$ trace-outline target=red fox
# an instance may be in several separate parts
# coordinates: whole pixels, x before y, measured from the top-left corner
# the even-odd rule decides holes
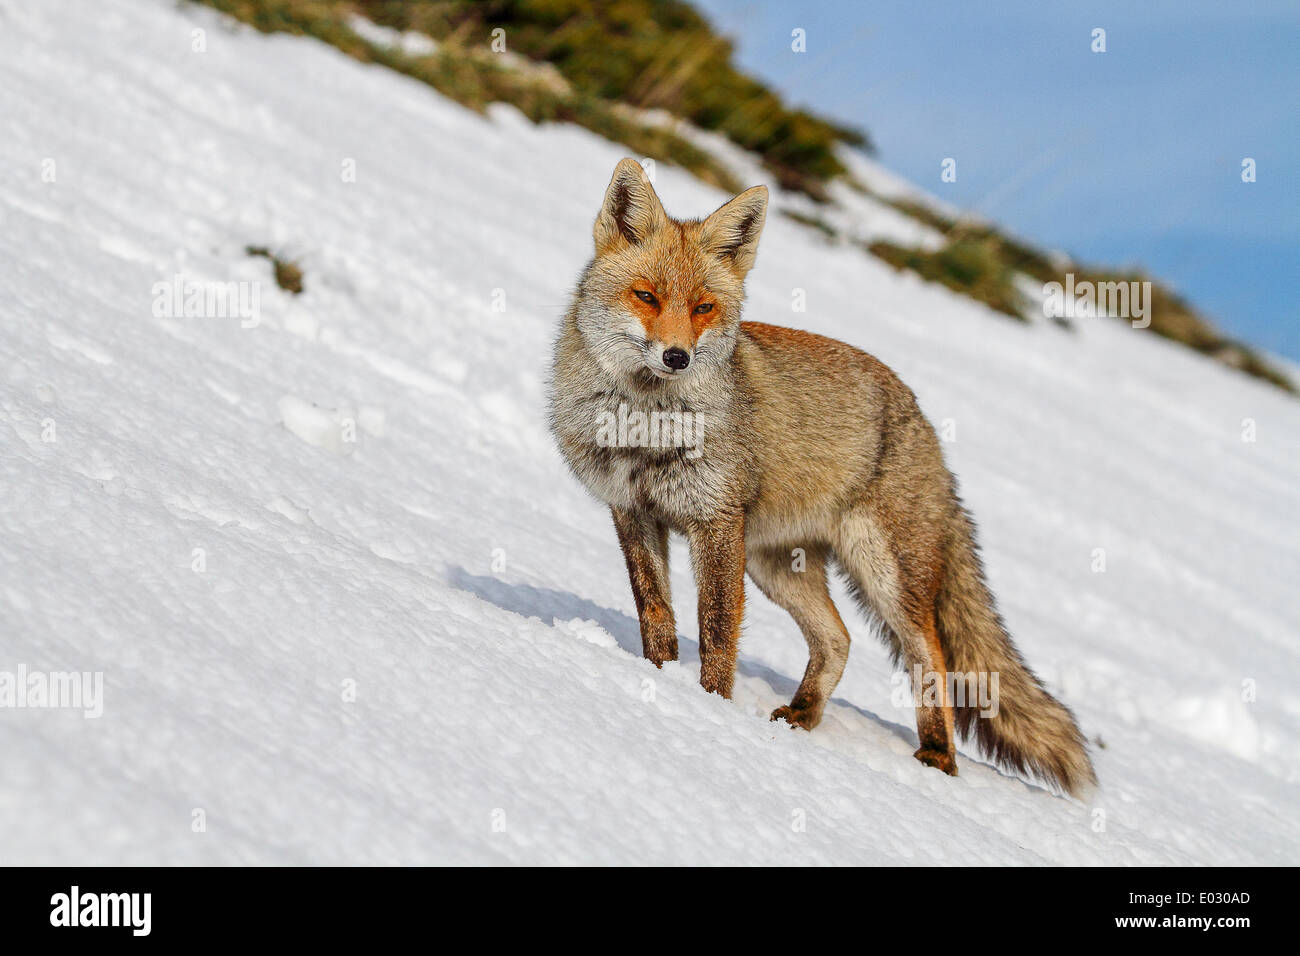
[[[549,422],[565,461],[586,488],[610,507],[638,612],[644,655],[658,667],[679,654],[669,587],[667,535],[677,531],[688,541],[697,590],[702,688],[730,698],[744,605],[744,575],[796,620],[809,646],[809,663],[792,701],[771,717],[810,730],[816,726],[845,666],[851,638],[828,592],[827,569],[839,568],[864,611],[879,627],[895,659],[913,674],[936,675],[933,693],[917,707],[918,760],[955,776],[955,732],[974,737],[982,753],[1011,770],[1031,772],[1077,795],[1096,782],[1084,739],[1069,710],[1047,692],[1013,646],[985,581],[974,532],[936,438],[910,390],[879,360],[846,344],[807,332],[741,320],[745,278],[754,263],[768,203],[766,187],[750,188],[699,222],[670,219],[639,163],[627,158],[617,165],[594,226],[595,255],[582,274],[555,346]],[[948,675],[996,675],[999,700],[991,712],[975,701],[955,699]]]

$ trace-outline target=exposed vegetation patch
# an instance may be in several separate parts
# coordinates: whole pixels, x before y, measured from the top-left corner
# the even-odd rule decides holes
[[[265,247],[249,246],[245,250],[250,257],[259,257],[268,259],[273,265],[275,281],[280,288],[295,295],[303,293],[303,273],[301,269],[296,263],[282,259]]]
[[[1229,338],[1195,310],[1181,295],[1139,270],[1112,270],[1086,266],[1062,257],[1053,258],[982,223],[970,223],[952,219],[913,201],[876,198],[943,233],[949,240],[944,248],[933,253],[920,249],[908,249],[888,243],[871,243],[869,251],[899,268],[907,268],[990,305],[998,311],[1023,319],[1023,303],[1011,280],[1019,272],[1043,283],[1064,282],[1066,273],[1073,273],[1075,285],[1113,283],[1150,282],[1149,331],[1184,345],[1240,371],[1269,382],[1294,394],[1297,390],[1293,382],[1248,345]]]
[[[715,32],[710,23],[688,3],[677,0],[610,0],[596,4],[581,0],[447,0],[417,4],[402,0],[358,0],[357,7],[376,22],[402,30],[415,29],[447,43],[487,46],[493,30],[500,29],[508,49],[551,64],[582,94],[645,109],[661,109],[704,129],[722,134],[743,148],[758,154],[783,188],[797,190],[824,201],[826,182],[847,173],[835,150],[840,145],[872,148],[865,133],[786,105],[777,93],[732,65],[732,42]]]
[[[1000,257],[996,245],[985,239],[957,239],[934,251],[902,246],[884,240],[863,244],[867,250],[898,269],[909,269],[929,281],[938,282],[953,290],[980,301],[996,311],[1020,321],[1025,321],[1022,297],[1014,284],[1014,273]]]
[[[788,219],[815,230],[828,239],[835,240],[839,238],[839,232],[829,223],[820,217],[788,209],[781,209],[780,213]]]
[[[707,23],[684,4],[639,0],[597,5],[558,3],[413,3],[408,0],[193,0],[216,8],[264,32],[282,32],[317,37],[361,61],[378,63],[417,79],[467,107],[481,112],[490,102],[510,103],[535,122],[572,122],[626,146],[639,155],[682,166],[707,183],[735,192],[745,188],[724,165],[685,137],[662,124],[638,121],[626,106],[664,109],[673,115],[694,120],[680,108],[694,98],[697,86],[708,83],[695,73],[705,64],[678,63],[663,84],[653,83],[639,96],[630,77],[625,77],[628,96],[609,96],[613,78],[597,83],[592,64],[620,60],[619,45],[639,48],[635,63],[651,66],[635,32],[601,36],[611,17],[640,28],[662,16],[665,27],[656,32],[656,49],[676,48],[689,33],[697,46],[712,36],[710,50],[731,52],[728,44],[708,31]],[[749,110],[762,120],[763,130],[744,124],[745,113],[720,115],[714,124],[698,124],[725,133],[743,145],[768,143],[767,164],[784,184],[805,180],[804,190],[824,199],[823,177],[844,171],[831,150],[838,141],[866,143],[860,135],[846,129],[840,137],[832,126],[800,112],[789,112],[769,90],[729,68],[713,64],[736,85],[751,84]],[[358,13],[380,26],[426,34],[438,43],[428,52],[378,43],[358,33],[351,24]],[[491,30],[508,23],[504,52],[493,52]],[[563,11],[565,24],[543,45],[544,26]],[[528,67],[527,56],[554,63],[561,76]],[[774,139],[790,134],[797,139],[777,149]],[[695,77],[685,89],[669,96],[687,77]],[[544,45],[555,57],[539,55]],[[799,136],[811,137],[799,147]]]

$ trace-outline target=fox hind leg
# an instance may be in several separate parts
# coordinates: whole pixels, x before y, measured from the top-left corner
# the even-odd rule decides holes
[[[870,514],[860,509],[844,521],[835,553],[859,601],[883,623],[896,661],[903,663],[921,701],[916,710],[919,747],[914,756],[924,764],[956,776],[954,718],[945,655],[937,628],[936,603],[942,568],[937,561],[922,560],[925,550],[899,561],[899,552]],[[915,686],[918,671],[921,677],[921,686]]]
[[[825,706],[842,675],[849,651],[850,636],[832,601],[827,587],[825,550],[805,548],[804,565],[797,571],[790,555],[779,550],[767,549],[751,556],[747,565],[751,578],[767,597],[791,614],[805,636],[809,649],[809,661],[803,678],[790,704],[777,708],[771,718],[810,730],[820,722]]]
[[[910,617],[911,626],[903,640],[906,655],[913,675],[919,662],[923,676],[923,704],[917,708],[917,722],[920,747],[914,756],[923,763],[952,775],[957,775],[955,752],[954,715],[945,660],[936,625],[933,606]],[[932,697],[936,703],[927,703]],[[920,646],[909,647],[912,643]]]

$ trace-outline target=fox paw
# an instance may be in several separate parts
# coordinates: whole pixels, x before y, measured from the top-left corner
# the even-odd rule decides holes
[[[954,776],[958,775],[955,754],[923,747],[915,752],[914,757],[925,765],[941,770],[946,774]]]
[[[801,727],[810,731],[820,722],[821,714],[810,709],[793,707],[788,704],[774,709],[769,720],[773,721],[784,720],[793,727]]]

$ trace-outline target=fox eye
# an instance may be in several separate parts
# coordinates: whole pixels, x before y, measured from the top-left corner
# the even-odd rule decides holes
[[[639,290],[633,290],[636,296],[644,302],[651,305],[657,305],[658,301],[654,295],[647,291]]]
[[[699,314],[707,314],[713,311],[714,305],[711,303],[701,303],[694,308],[694,313]]]

